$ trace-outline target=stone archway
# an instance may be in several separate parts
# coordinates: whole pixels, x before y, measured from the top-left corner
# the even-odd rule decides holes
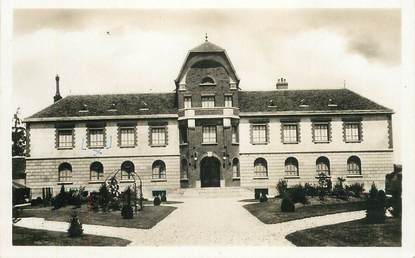
[[[220,162],[217,158],[213,157],[206,157],[204,158],[203,158],[200,164],[200,173],[201,187],[220,187]]]

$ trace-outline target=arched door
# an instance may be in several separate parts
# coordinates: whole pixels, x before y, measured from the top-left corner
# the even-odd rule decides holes
[[[207,157],[203,159],[202,160],[200,164],[200,171],[201,187],[220,187],[220,163],[218,159],[214,157]]]

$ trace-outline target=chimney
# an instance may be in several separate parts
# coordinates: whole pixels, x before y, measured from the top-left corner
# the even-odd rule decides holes
[[[55,103],[61,99],[62,99],[61,94],[60,96],[59,83],[59,79],[60,79],[58,75],[57,74],[55,78],[56,82],[56,93],[54,97],[54,103]]]
[[[276,88],[277,90],[281,90],[288,89],[288,82],[285,80],[287,79],[282,78],[278,79],[278,80],[276,84]]]

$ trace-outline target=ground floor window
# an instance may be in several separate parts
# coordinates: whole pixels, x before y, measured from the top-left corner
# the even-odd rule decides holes
[[[154,162],[152,166],[152,178],[155,179],[165,179],[166,177],[166,167],[164,162],[160,160],[158,160]]]
[[[135,171],[135,167],[133,162],[129,161],[124,161],[121,165],[121,179],[124,180],[128,179],[132,179],[132,177],[131,173]]]
[[[257,158],[254,163],[254,172],[256,177],[266,177],[268,176],[267,163],[265,159],[261,158]]]
[[[97,181],[103,178],[103,171],[104,171],[102,163],[101,163],[97,161],[92,163],[91,162],[90,169],[90,180],[93,181]]]
[[[330,174],[330,164],[328,158],[324,157],[319,157],[316,161],[316,169],[317,175],[324,174],[327,176],[331,175]]]
[[[298,176],[299,174],[298,162],[296,158],[292,157],[290,157],[286,159],[285,164],[285,175],[288,176]]]
[[[239,160],[236,158],[234,158],[232,163],[233,177],[234,178],[238,178],[240,177],[240,173]]]
[[[59,178],[59,182],[70,182],[72,179],[72,167],[69,163],[65,162],[66,163],[61,163],[58,168]]]
[[[353,175],[361,175],[361,163],[360,159],[356,156],[352,156],[348,158],[347,163],[347,168],[348,174]]]

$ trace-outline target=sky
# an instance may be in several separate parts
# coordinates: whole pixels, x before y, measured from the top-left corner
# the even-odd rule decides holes
[[[290,89],[312,89],[347,88],[396,111],[393,119],[394,127],[395,161],[400,162],[401,90],[401,32],[400,9],[116,9],[15,9],[13,23],[13,108],[20,107],[21,117],[27,117],[53,103],[55,88],[55,75],[60,74],[61,95],[155,92],[170,92],[175,89],[174,80],[177,76],[188,50],[204,42],[206,32],[210,42],[225,48],[241,80],[240,87],[244,90],[274,90],[277,79],[283,77],[287,79]]]

